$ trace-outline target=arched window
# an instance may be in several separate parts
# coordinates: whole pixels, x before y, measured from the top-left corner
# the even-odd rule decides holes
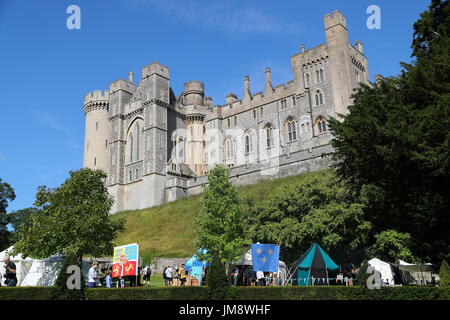
[[[320,80],[321,82],[324,81],[324,73],[323,69],[320,69],[319,74],[320,72]]]
[[[228,159],[230,159],[234,158],[234,140],[231,138],[227,138],[225,145],[226,153],[227,160]]]
[[[141,130],[140,120],[136,120],[132,125],[129,131],[127,138],[127,147],[128,151],[127,154],[127,159],[129,163],[135,162],[141,160],[142,155],[140,154],[142,153]]]
[[[274,147],[274,127],[269,124],[267,124],[264,128],[266,136],[266,145],[267,149]]]
[[[246,132],[248,133],[245,133],[244,137],[245,151],[245,155],[248,155],[253,152],[253,136],[250,132]]]
[[[324,104],[324,102],[323,93],[319,90],[317,90],[315,94],[316,104],[316,106],[319,106]]]
[[[306,87],[310,87],[310,76],[308,72],[305,76],[305,85]]]
[[[327,131],[327,126],[325,118],[321,116],[320,116],[316,118],[315,123],[317,130],[318,133],[323,133]]]
[[[316,72],[316,83],[319,83],[320,81],[320,77],[319,70],[316,70],[315,74]]]
[[[287,129],[288,141],[288,142],[292,142],[296,140],[297,140],[297,135],[296,126],[297,124],[295,120],[291,117],[286,120],[285,125]]]

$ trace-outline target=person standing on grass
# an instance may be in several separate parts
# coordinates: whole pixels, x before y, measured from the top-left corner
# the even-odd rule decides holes
[[[256,277],[258,282],[258,286],[265,286],[265,279],[264,272],[260,271],[257,271],[256,273]]]
[[[4,262],[5,274],[5,284],[9,287],[15,287],[17,284],[16,270],[16,266],[15,263],[10,260],[9,256],[5,256],[3,262]]]
[[[107,288],[111,288],[112,286],[112,285],[111,268],[109,268],[106,272],[105,283],[105,287]]]
[[[144,275],[143,278],[144,285],[150,286],[151,272],[151,267],[150,269],[149,265],[145,265],[144,269],[143,270]]]
[[[186,276],[185,264],[182,264],[179,270],[179,279],[180,277],[181,286],[185,286],[187,275]]]
[[[178,286],[179,284],[178,279],[179,281],[179,272],[178,274],[179,269],[175,265],[173,272],[173,284],[174,286]]]
[[[88,287],[91,288],[95,288],[96,282],[100,277],[99,278],[97,270],[98,268],[98,263],[96,262],[94,262],[92,266],[89,270],[88,275]]]
[[[168,266],[166,270],[165,269],[165,274],[167,282],[167,286],[172,286],[173,282],[173,271],[171,267],[172,266]]]

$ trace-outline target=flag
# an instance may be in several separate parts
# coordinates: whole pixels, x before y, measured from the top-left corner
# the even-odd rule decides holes
[[[252,262],[254,271],[272,272],[278,272],[279,257],[280,249],[279,245],[267,244],[251,244],[252,254]]]
[[[123,276],[134,275],[134,276],[138,274],[138,266],[139,248],[139,244],[129,244],[131,245],[126,245],[114,248],[113,260],[112,271],[111,275],[113,278]]]

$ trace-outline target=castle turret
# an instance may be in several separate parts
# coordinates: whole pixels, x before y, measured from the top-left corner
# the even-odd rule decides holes
[[[347,108],[351,103],[351,98],[353,86],[353,78],[349,48],[349,41],[346,18],[341,12],[336,10],[330,14],[325,15],[324,22],[326,37],[330,58],[330,70],[333,98],[333,103],[335,108],[335,112],[341,114],[348,114],[348,109]]]
[[[84,168],[100,169],[107,173],[108,173],[108,146],[109,126],[108,113],[109,105],[108,101],[110,92],[99,90],[87,94],[84,99],[84,104],[83,109],[86,117],[85,128],[84,158],[83,165]]]
[[[250,81],[249,76],[245,76],[244,79],[244,92],[243,101],[244,105],[250,105],[250,101],[252,100],[252,96],[250,86]]]
[[[269,67],[266,67],[265,72],[265,84],[264,95],[267,96],[273,94],[274,90],[272,83],[271,76],[271,71]]]
[[[207,107],[204,106],[204,84],[199,81],[190,81],[184,84],[183,101],[186,114],[186,127],[188,135],[187,144],[187,163],[194,172],[198,175],[202,175],[204,163],[203,164],[204,138],[204,120],[206,116]]]

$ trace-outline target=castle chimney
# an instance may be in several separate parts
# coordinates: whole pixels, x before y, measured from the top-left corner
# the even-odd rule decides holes
[[[133,81],[134,76],[133,72],[129,72],[128,75],[128,82],[130,83],[134,83],[134,79]]]
[[[356,49],[361,53],[363,54],[363,47],[362,43],[358,40],[356,40],[355,45]]]
[[[252,101],[252,97],[250,89],[250,83],[249,76],[245,76],[244,79],[244,94],[243,101],[246,102],[250,102],[251,99]]]
[[[305,46],[303,43],[301,46],[301,53],[304,53],[305,51]]]
[[[265,70],[265,85],[264,94],[265,96],[273,93],[274,90],[272,85],[271,76],[271,71],[269,67],[266,67]]]

